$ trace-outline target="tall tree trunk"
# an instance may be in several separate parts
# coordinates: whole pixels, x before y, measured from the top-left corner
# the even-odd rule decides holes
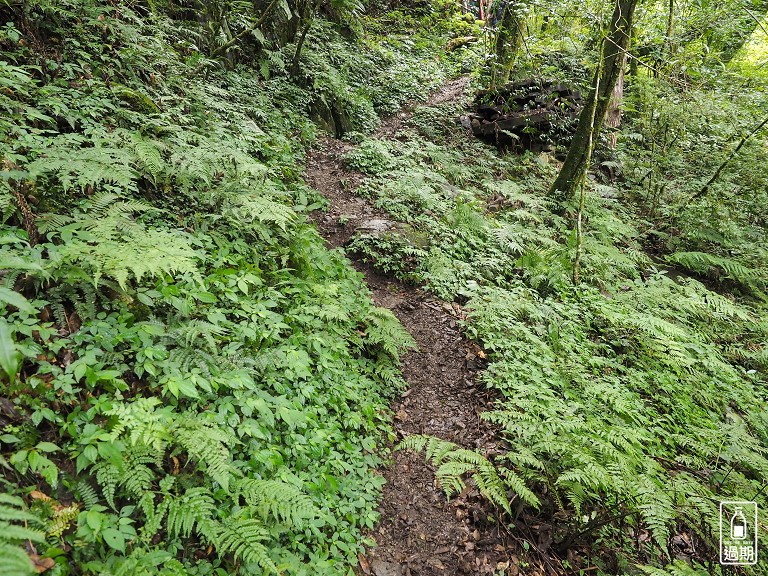
[[[630,40],[634,12],[639,0],[616,0],[615,10],[612,16],[608,33],[602,44],[601,61],[595,73],[591,91],[586,104],[580,115],[578,125],[561,171],[550,189],[550,196],[561,205],[573,197],[584,174],[588,168],[591,160],[590,142],[596,139],[605,121],[609,106],[611,96],[622,72],[626,53]]]
[[[617,132],[621,125],[621,117],[622,119],[621,106],[624,91],[625,65],[622,61],[620,75],[619,76],[611,96],[609,107],[605,123],[611,130],[608,139],[610,147],[615,148],[617,144],[618,134]],[[624,55],[624,61],[626,61],[626,55]]]
[[[495,45],[495,58],[492,73],[492,87],[500,87],[508,82],[515,59],[524,41],[524,30],[525,24],[516,11],[517,6],[513,0],[502,0],[497,6],[496,10],[497,30]]]

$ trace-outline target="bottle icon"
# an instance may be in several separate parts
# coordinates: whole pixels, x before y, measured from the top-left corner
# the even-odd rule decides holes
[[[737,540],[743,540],[747,538],[747,523],[741,507],[735,507],[735,510],[730,522],[731,534],[732,539]]]

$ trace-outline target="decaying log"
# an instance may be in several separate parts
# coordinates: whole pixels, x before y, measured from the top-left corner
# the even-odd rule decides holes
[[[579,91],[560,83],[549,81],[532,80],[508,83],[503,88],[492,91],[480,91],[475,98],[475,112],[459,119],[462,124],[469,127],[475,136],[505,149],[544,151],[551,150],[554,144],[568,139],[572,133],[582,106],[582,97]]]

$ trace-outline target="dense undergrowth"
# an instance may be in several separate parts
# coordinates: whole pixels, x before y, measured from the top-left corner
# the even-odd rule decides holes
[[[457,125],[458,104],[418,109],[395,141],[363,136],[405,101],[420,97],[455,71],[482,63],[482,44],[443,54],[445,22],[464,40],[480,33],[472,18],[387,10],[352,27],[333,24],[333,10],[313,20],[297,70],[289,74],[296,44],[262,37],[255,61],[238,64],[237,54],[212,57],[211,32],[171,2],[36,1],[3,3],[0,36],[0,153],[2,157],[0,248],[0,375],[5,392],[0,399],[0,565],[11,574],[27,574],[30,559],[50,574],[348,574],[377,518],[383,440],[389,431],[388,400],[401,387],[397,356],[412,343],[390,312],[373,306],[363,283],[339,252],[327,250],[305,216],[324,202],[300,180],[302,158],[321,124],[361,142],[345,161],[370,176],[358,192],[406,225],[385,236],[359,236],[347,247],[384,270],[465,305],[467,334],[481,342],[493,360],[483,376],[500,398],[485,417],[499,426],[504,454],[491,460],[448,443],[416,436],[404,445],[427,450],[447,491],[459,490],[467,473],[502,511],[501,521],[525,520],[551,533],[551,549],[566,569],[596,568],[606,573],[717,574],[718,500],[757,500],[767,526],[768,423],[766,419],[768,238],[764,134],[752,139],[705,194],[701,189],[766,107],[765,78],[746,57],[735,58],[724,74],[711,57],[681,80],[634,72],[627,80],[626,119],[616,154],[602,154],[586,197],[580,283],[572,282],[578,241],[567,212],[552,206],[545,193],[557,170],[552,155],[502,155],[467,136]],[[528,38],[527,59],[518,69],[583,84],[591,54],[567,38]],[[699,62],[694,43],[676,57]],[[765,559],[744,573],[765,574]]]
[[[742,97],[726,105],[723,94],[700,88],[680,97],[662,81],[642,76],[630,81],[627,108],[631,110],[617,157],[609,162],[625,171],[611,181],[599,170],[587,196],[581,284],[571,282],[576,240],[571,220],[560,216],[543,193],[557,170],[550,155],[500,155],[455,128],[459,107],[419,108],[398,141],[368,140],[346,158],[349,165],[372,175],[359,191],[408,227],[398,234],[357,236],[351,246],[364,258],[407,281],[421,282],[442,298],[465,303],[467,334],[483,343],[492,360],[483,378],[501,397],[484,417],[500,428],[505,452],[489,462],[439,440],[416,437],[403,441],[404,448],[426,449],[447,492],[459,492],[468,473],[493,502],[551,533],[552,551],[564,558],[563,569],[595,566],[608,573],[643,573],[710,574],[726,570],[718,565],[719,500],[757,500],[764,527],[768,476],[766,404],[767,351],[766,282],[765,171],[759,168],[765,140],[753,143],[713,195],[690,201],[722,158],[703,153],[713,132],[735,130],[733,118],[748,126],[750,114],[760,110],[765,97],[741,87]],[[710,106],[706,121],[688,111],[706,101]],[[764,559],[746,572],[762,574],[767,566]],[[648,91],[666,91],[665,100],[648,99]],[[683,542],[693,542],[696,554],[684,550]]]
[[[389,311],[374,307],[360,278],[338,252],[329,252],[305,216],[323,201],[299,179],[304,156],[318,129],[309,118],[334,105],[348,120],[347,129],[365,131],[377,126],[378,117],[440,82],[450,65],[433,57],[435,42],[426,36],[387,34],[345,39],[333,23],[318,18],[307,38],[298,82],[286,73],[293,45],[263,50],[258,66],[223,67],[202,57],[190,39],[200,38],[199,24],[130,4],[94,1],[36,2],[0,9],[7,25],[0,31],[0,134],[2,221],[0,228],[0,370],[2,374],[0,560],[3,574],[27,574],[32,560],[49,574],[347,574],[364,542],[361,531],[374,525],[382,480],[373,470],[382,463],[382,440],[388,433],[388,400],[401,386],[397,355],[412,342]]]

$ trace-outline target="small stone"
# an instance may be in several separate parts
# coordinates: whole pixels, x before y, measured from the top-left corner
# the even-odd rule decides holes
[[[362,223],[357,229],[360,232],[362,232],[376,235],[381,234],[393,228],[393,223],[390,221],[382,219],[371,219]]]
[[[375,576],[403,576],[402,568],[398,564],[374,558],[369,564],[372,571]]]

